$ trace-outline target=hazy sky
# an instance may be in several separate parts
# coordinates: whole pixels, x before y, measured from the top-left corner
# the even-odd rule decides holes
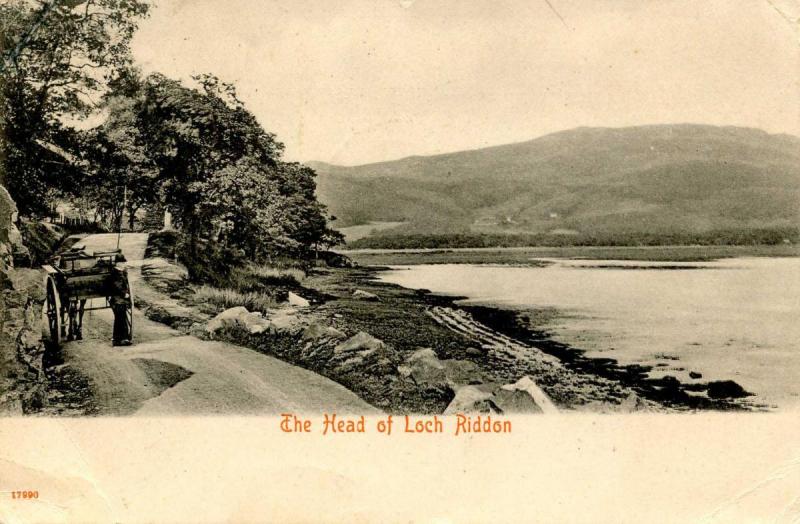
[[[285,143],[287,159],[356,164],[420,154],[430,154],[526,140],[554,131],[580,126],[621,126],[648,123],[690,122],[749,126],[800,135],[800,51],[795,10],[791,0],[653,1],[549,0],[516,1],[367,0],[159,0],[149,19],[143,22],[134,42],[134,54],[146,73],[155,70],[183,79],[196,72],[212,72],[238,86],[241,97],[263,125]]]

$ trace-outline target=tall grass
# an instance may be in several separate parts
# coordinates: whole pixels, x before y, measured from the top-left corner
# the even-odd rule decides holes
[[[303,281],[306,277],[306,273],[301,269],[294,267],[287,267],[283,268],[262,264],[251,264],[234,270],[233,274],[241,274],[256,277],[269,284],[285,284],[296,285]]]
[[[195,286],[193,300],[199,304],[208,304],[219,310],[239,306],[244,306],[250,311],[258,311],[265,312],[269,309],[277,306],[280,302],[279,297],[285,298],[286,292],[285,288],[297,287],[306,276],[305,272],[300,269],[293,267],[280,268],[267,265],[250,264],[246,266],[233,268],[221,287],[207,285]]]
[[[266,312],[271,308],[276,307],[279,303],[274,296],[263,292],[242,292],[235,289],[227,288],[218,288],[206,285],[193,287],[194,293],[193,299],[199,303],[206,303],[214,306],[218,309],[226,309],[239,306],[244,306],[250,311],[255,311]]]
[[[246,266],[233,268],[220,285],[220,287],[226,287],[242,292],[262,292],[274,287],[297,287],[305,277],[305,273],[301,269],[291,268],[277,268],[272,266],[251,264]]]

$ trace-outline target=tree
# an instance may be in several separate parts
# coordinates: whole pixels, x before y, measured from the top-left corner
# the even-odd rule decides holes
[[[137,106],[142,102],[143,86],[138,70],[130,69],[122,72],[118,78],[110,84],[110,89],[105,98],[104,106],[108,113],[107,119],[99,128],[97,133],[105,144],[107,153],[112,153],[112,157],[107,159],[100,156],[90,163],[100,169],[93,169],[95,177],[89,187],[101,187],[115,184],[114,195],[122,195],[122,199],[127,206],[129,228],[133,229],[136,212],[145,205],[159,203],[159,172],[146,147],[137,120]],[[112,166],[118,165],[123,171],[119,176],[103,177],[107,165]],[[108,202],[100,200],[100,205]],[[113,154],[117,157],[116,163]]]
[[[140,133],[149,155],[158,167],[162,194],[178,225],[186,234],[186,258],[191,261],[212,253],[227,258],[226,263],[230,266],[240,259],[267,260],[276,255],[307,256],[312,246],[337,243],[342,239],[327,228],[324,207],[315,199],[315,172],[306,166],[281,161],[283,145],[264,129],[238,98],[232,85],[221,82],[212,75],[195,76],[196,87],[188,87],[160,75],[152,75],[145,80],[137,116]],[[218,265],[206,259],[205,264]],[[212,243],[219,251],[210,249]]]
[[[288,199],[287,212],[291,214],[288,218],[288,236],[303,246],[316,248],[333,246],[344,242],[344,238],[340,233],[329,228],[327,224],[326,209],[316,198],[316,172],[309,167],[298,163],[281,163],[278,168],[281,192]]]
[[[127,68],[131,62],[129,43],[139,19],[147,14],[148,4],[138,0],[86,0],[35,2],[31,0],[11,0],[0,5],[0,19],[3,23],[2,107],[0,111],[5,134],[2,146],[6,183],[24,214],[45,212],[47,204],[41,197],[47,188],[58,188],[69,192],[72,170],[40,153],[47,144],[55,144],[65,149],[73,149],[76,143],[74,131],[64,123],[70,119],[85,117],[97,107],[109,82],[116,78],[119,70]]]
[[[264,131],[255,118],[236,97],[232,86],[220,82],[209,75],[197,76],[199,88],[184,87],[178,82],[157,74],[146,78],[143,96],[137,111],[138,126],[146,143],[146,148],[160,171],[161,185],[166,204],[173,211],[176,223],[188,234],[191,254],[195,254],[198,242],[209,227],[208,216],[199,210],[207,196],[208,183],[212,176],[227,166],[235,165],[241,158],[247,158],[265,168],[276,168],[282,147],[273,135]]]

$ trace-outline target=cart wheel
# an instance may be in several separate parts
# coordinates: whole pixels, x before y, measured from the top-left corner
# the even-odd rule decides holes
[[[47,323],[51,344],[56,347],[60,347],[62,338],[62,311],[60,298],[54,278],[48,276],[46,280],[46,309]]]

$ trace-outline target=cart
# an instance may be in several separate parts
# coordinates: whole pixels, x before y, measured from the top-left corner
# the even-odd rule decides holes
[[[82,334],[83,314],[88,311],[112,308],[115,317],[114,340],[115,344],[121,340],[130,343],[133,336],[133,315],[134,299],[127,270],[121,263],[126,260],[119,249],[113,251],[89,253],[82,249],[73,249],[56,257],[50,265],[44,265],[46,301],[44,311],[46,318],[46,336],[53,347],[60,347],[63,341],[81,340]],[[93,300],[87,308],[87,301],[93,299],[105,299],[103,305],[97,306]]]

